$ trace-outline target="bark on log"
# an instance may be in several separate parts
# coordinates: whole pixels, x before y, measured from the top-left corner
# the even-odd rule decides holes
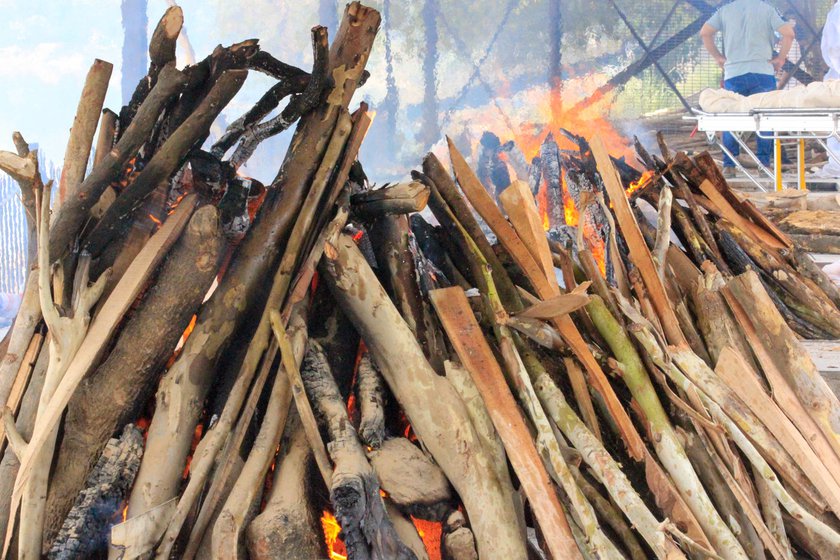
[[[761,286],[755,273],[748,272],[731,280],[725,288],[732,293],[745,311],[757,333],[758,339],[768,353],[773,364],[786,378],[786,380],[832,447],[836,455],[840,456],[840,403],[817,370],[810,357],[780,315]]]
[[[59,205],[70,196],[75,194],[85,175],[96,129],[101,111],[103,106],[113,65],[105,61],[96,59],[88,72],[71,130],[63,161],[63,167],[59,183],[59,195],[57,201]]]
[[[217,211],[213,206],[206,206],[195,212],[186,230],[162,266],[155,283],[122,331],[107,359],[82,382],[70,402],[65,420],[65,434],[58,451],[57,466],[50,484],[44,540],[49,543],[59,527],[108,437],[127,422],[135,418],[153,390],[160,372],[201,303],[216,274],[223,246]],[[102,407],[102,402],[110,402],[108,407]]]
[[[357,401],[359,405],[360,415],[359,435],[362,442],[367,446],[376,450],[381,446],[385,438],[385,385],[381,375],[373,364],[369,353],[365,352],[359,363],[357,373]]]
[[[203,401],[220,355],[227,350],[232,335],[249,313],[261,308],[270,288],[265,281],[277,263],[292,226],[306,197],[311,181],[319,166],[327,143],[331,137],[338,117],[337,106],[346,107],[355,90],[367,60],[380,20],[379,13],[354,2],[348,6],[344,20],[331,49],[330,71],[338,74],[339,78],[326,103],[302,118],[280,171],[268,193],[257,217],[239,248],[233,261],[215,294],[199,315],[195,329],[169,374],[174,378],[187,379],[196,386],[196,401]],[[170,425],[190,426],[176,442],[169,442],[169,427],[156,424],[171,422],[155,415],[150,429],[147,447],[151,445],[154,430],[159,430],[162,448],[171,448],[173,462],[183,465],[189,450],[191,435],[201,409],[200,404],[174,414]],[[154,482],[154,493],[144,497],[139,490],[133,493],[128,515],[139,513],[174,496],[180,476],[177,470],[168,474],[166,483]],[[142,467],[137,480],[143,476]]]
[[[388,517],[379,491],[380,485],[377,476],[368,461],[347,414],[347,410],[330,371],[326,358],[317,342],[311,341],[301,371],[301,377],[316,411],[320,423],[328,434],[329,442],[329,453],[334,465],[330,487],[330,497],[348,552],[348,558],[358,559],[373,558],[415,559],[414,554],[402,543]]]
[[[840,289],[803,249],[796,245],[788,254],[789,259],[798,272],[815,283],[831,300],[840,310]]]
[[[213,121],[241,88],[247,76],[247,70],[224,72],[211,90],[195,110],[167,140],[155,154],[137,178],[120,195],[108,209],[85,240],[85,248],[92,256],[97,256],[112,239],[121,236],[131,224],[126,220],[132,213],[161,182],[167,180],[179,167],[190,149],[205,135]]]
[[[492,556],[496,554],[510,559],[525,559],[525,546],[518,525],[510,495],[503,495],[492,467],[492,460],[481,447],[463,404],[447,381],[439,377],[429,365],[412,334],[351,239],[343,235],[339,242],[325,254],[324,276],[336,299],[357,326],[383,376],[408,417],[415,432],[444,471],[465,504],[481,550]],[[470,456],[460,452],[455,449],[470,449]]]
[[[418,275],[414,259],[409,246],[410,229],[407,215],[384,215],[375,220],[370,226],[368,230],[379,267],[381,281],[421,346],[428,361],[439,374],[443,374],[443,362],[447,353],[442,339],[442,335],[427,302],[423,297],[417,282]]]
[[[162,70],[155,86],[138,110],[136,116],[117,142],[74,193],[65,200],[54,217],[50,235],[50,255],[53,260],[59,259],[74,248],[75,238],[88,219],[91,210],[111,183],[124,169],[126,162],[133,157],[148,138],[162,110],[180,91],[186,83],[186,77],[171,65]]]
[[[143,452],[143,439],[141,431],[132,424],[127,424],[119,437],[108,440],[101,455],[86,481],[84,490],[78,494],[73,507],[63,524],[47,555],[50,560],[68,560],[100,554],[107,548],[112,520],[120,511],[137,472]]]
[[[285,559],[290,560],[307,560],[325,556],[323,537],[318,519],[320,514],[311,507],[315,498],[310,483],[312,454],[296,410],[292,410],[287,420],[285,432],[276,464],[271,492],[264,510],[247,526],[248,553],[253,560]]]
[[[415,212],[421,212],[426,206],[429,195],[429,187],[418,182],[387,185],[383,188],[361,192],[351,197],[351,209],[354,215],[362,219],[374,219],[385,214],[409,214]]]

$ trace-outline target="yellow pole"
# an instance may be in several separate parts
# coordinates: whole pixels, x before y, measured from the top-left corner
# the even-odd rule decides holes
[[[774,138],[774,165],[775,171],[776,191],[783,191],[782,173],[781,148],[781,140],[778,138]]]
[[[798,163],[799,185],[799,190],[806,190],[805,157],[805,138],[798,140]]]

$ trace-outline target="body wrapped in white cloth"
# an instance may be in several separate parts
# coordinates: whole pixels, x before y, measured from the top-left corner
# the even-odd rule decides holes
[[[814,82],[806,86],[802,85],[786,90],[781,90],[744,96],[731,91],[720,89],[706,89],[699,95],[699,105],[703,111],[711,113],[745,113],[755,109],[790,108],[840,108],[840,79],[830,79],[822,82]]]

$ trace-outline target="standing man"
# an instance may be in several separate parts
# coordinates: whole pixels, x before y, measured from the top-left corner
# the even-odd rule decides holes
[[[828,73],[824,76],[824,80],[835,80],[840,79],[840,1],[837,1],[829,13],[822,32],[821,45],[822,56],[829,69]],[[840,164],[830,157],[819,173],[818,176],[831,177],[840,177]],[[836,137],[832,137],[827,140],[828,149],[840,159],[840,141]]]
[[[782,19],[777,10],[762,0],[735,0],[718,9],[702,28],[700,34],[706,49],[724,70],[724,89],[744,95],[749,95],[776,90],[775,72],[783,66],[794,39],[794,27]],[[757,156],[765,166],[769,166],[773,147],[772,140],[757,139]],[[731,133],[724,133],[724,145],[736,157],[740,151],[739,146]],[[724,176],[734,177],[734,162],[724,154]],[[724,53],[720,52],[715,43],[715,34],[722,32]],[[781,36],[779,53],[774,56],[773,47],[776,42],[776,32]]]

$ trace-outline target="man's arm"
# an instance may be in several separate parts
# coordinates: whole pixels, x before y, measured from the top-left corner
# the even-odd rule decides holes
[[[719,51],[715,42],[714,38],[718,30],[707,23],[703,25],[700,31],[700,36],[704,46],[715,61],[722,67],[724,66],[726,59],[724,55]],[[788,49],[791,47],[788,44]]]
[[[781,40],[778,54],[770,61],[777,72],[782,68],[787,60],[787,57],[795,37],[795,34],[793,25],[786,23],[777,29],[777,31],[781,36]]]

